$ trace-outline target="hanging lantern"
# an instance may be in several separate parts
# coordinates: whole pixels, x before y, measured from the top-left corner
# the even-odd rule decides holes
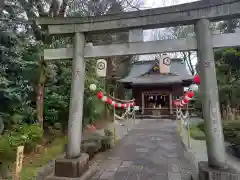
[[[173,105],[176,105],[176,101],[174,99],[172,102]]]
[[[96,91],[97,87],[95,84],[91,84],[89,87],[91,91]]]
[[[186,94],[187,97],[191,99],[192,97],[193,99],[194,93],[193,91],[192,91],[188,91]]]
[[[178,107],[179,105],[179,107],[183,107],[185,103],[184,104],[183,100],[180,100],[179,103]]]
[[[190,92],[191,91],[195,91],[194,92],[198,91],[198,85],[196,84],[191,84],[189,87]]]
[[[114,101],[112,101],[111,105],[115,107],[116,102]]]
[[[179,106],[180,104],[180,100],[178,99],[179,100],[174,100],[173,102],[175,106]]]
[[[103,92],[99,91],[97,94],[98,99],[101,99],[103,96]]]
[[[199,75],[195,75],[193,81],[195,84],[199,85],[200,83],[200,76]]]
[[[107,104],[111,105],[112,103],[113,102],[111,98],[108,98],[107,100]]]
[[[125,106],[124,104],[123,104],[121,104],[121,108],[123,108],[124,110]]]
[[[188,99],[184,98],[183,101],[186,105],[189,101]]]
[[[114,106],[116,109],[118,107],[118,103],[115,103]]]
[[[107,102],[108,98],[105,96],[103,96],[101,100],[104,102]]]
[[[120,107],[118,108],[122,107],[122,104],[121,103],[116,104],[119,105],[116,107]]]

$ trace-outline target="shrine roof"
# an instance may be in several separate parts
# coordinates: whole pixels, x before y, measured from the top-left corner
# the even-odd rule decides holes
[[[128,76],[120,80],[119,81],[119,82],[124,83],[129,83],[134,85],[155,84],[161,84],[178,83],[182,83],[183,81],[187,81],[192,79],[193,78],[187,71],[186,66],[182,59],[176,58],[172,59],[171,60],[170,70],[169,74],[149,74],[149,71],[155,66],[158,61],[157,60],[145,61],[138,61],[132,64],[132,67]]]

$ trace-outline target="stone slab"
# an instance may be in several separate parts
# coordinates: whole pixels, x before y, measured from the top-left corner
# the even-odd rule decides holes
[[[55,161],[55,176],[58,177],[66,177],[75,178],[79,177],[88,169],[88,165],[89,155],[85,153],[82,153],[80,157],[75,159],[60,158]]]
[[[208,166],[208,162],[201,161],[198,163],[199,173],[199,180],[239,180],[240,178],[240,174],[235,170],[231,168],[223,169],[216,169]]]

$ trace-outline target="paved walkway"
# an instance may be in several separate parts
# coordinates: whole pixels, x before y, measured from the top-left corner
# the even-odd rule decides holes
[[[114,149],[107,153],[107,160],[99,160],[100,169],[91,180],[190,180],[190,175],[194,172],[189,162],[185,157],[185,152],[176,129],[176,122],[168,120],[166,121],[156,120],[142,120],[121,140],[117,144]]]

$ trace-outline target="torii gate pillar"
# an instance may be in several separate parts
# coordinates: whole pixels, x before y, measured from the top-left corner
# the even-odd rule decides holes
[[[72,73],[71,93],[70,100],[70,104],[68,124],[68,138],[67,149],[65,158],[57,159],[55,162],[55,173],[46,178],[46,180],[59,179],[63,177],[75,178],[79,178],[88,168],[88,163],[89,155],[81,152],[82,129],[83,115],[83,104],[84,92],[85,70],[84,50],[85,44],[85,37],[84,33],[75,33],[74,36],[73,52]]]
[[[214,58],[212,40],[212,32],[210,28],[210,21],[207,19],[201,19],[196,22],[196,31],[198,54],[201,82],[200,89],[200,93],[202,101],[202,108],[204,120],[206,139],[207,150],[208,158],[208,162],[199,162],[199,175],[201,180],[205,180],[208,175],[207,179],[214,179],[215,176],[217,176],[223,172],[228,168],[225,155],[225,150],[224,141],[219,104],[218,89],[216,77],[216,72]],[[214,171],[210,169],[214,167]]]

